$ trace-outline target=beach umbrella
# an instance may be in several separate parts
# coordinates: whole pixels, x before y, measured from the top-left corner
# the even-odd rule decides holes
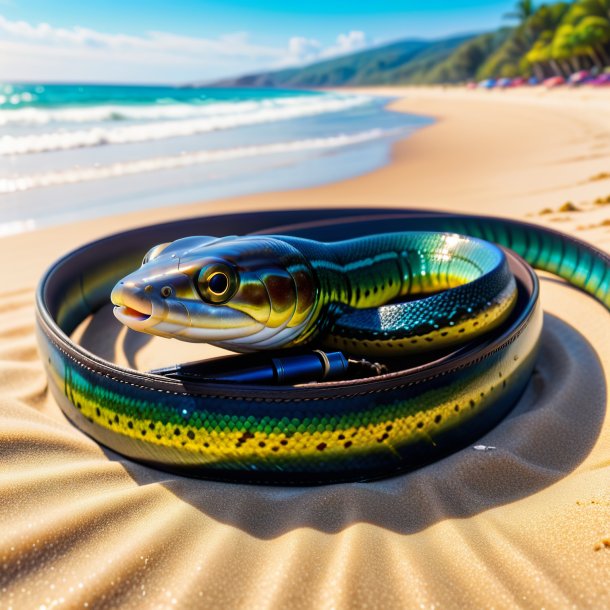
[[[573,85],[577,85],[582,84],[586,82],[592,77],[589,72],[585,70],[581,70],[574,73],[569,77],[568,82]]]
[[[562,85],[566,82],[564,78],[560,76],[555,76],[544,80],[543,85],[547,88],[552,88],[557,87]]]
[[[605,73],[598,76],[594,79],[589,82],[588,84],[590,84],[594,86],[610,86],[610,73]]]

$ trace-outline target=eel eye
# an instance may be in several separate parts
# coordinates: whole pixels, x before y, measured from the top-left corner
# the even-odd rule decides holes
[[[171,242],[159,244],[150,249],[143,258],[142,265],[144,265],[158,257],[166,248]]]
[[[208,289],[212,295],[217,296],[223,296],[228,289],[229,285],[229,278],[223,271],[217,271],[209,276],[208,281]]]
[[[231,298],[236,292],[239,282],[238,276],[235,270],[228,265],[221,263],[216,263],[203,268],[200,272],[197,279],[197,289],[202,299],[208,302],[220,304],[225,302]]]

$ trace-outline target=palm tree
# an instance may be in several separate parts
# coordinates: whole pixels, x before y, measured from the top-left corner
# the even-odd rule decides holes
[[[579,42],[579,44],[591,57],[596,65],[600,66],[599,56],[608,65],[610,65],[610,59],[604,48],[607,43],[610,42],[610,21],[598,16],[588,16],[581,20],[578,24],[574,32]]]
[[[538,80],[543,80],[545,76],[543,67],[550,59],[550,55],[548,51],[549,45],[541,40],[538,40],[533,46],[530,51],[526,54],[525,59],[531,66],[535,75]]]
[[[575,28],[570,24],[562,24],[556,31],[551,46],[551,50],[552,58],[560,64],[569,75],[571,67],[575,71],[580,69],[580,65],[578,59],[577,41],[575,35]]]
[[[528,20],[528,26],[539,35],[543,32],[556,29],[564,19],[568,19],[567,15],[573,11],[573,6],[565,2],[560,2],[549,5],[542,4],[535,13]]]
[[[578,0],[577,5],[583,8],[588,15],[593,16],[598,16],[610,20],[610,0]]]
[[[518,20],[522,25],[535,13],[535,9],[533,0],[518,0],[516,5],[514,11],[511,12],[504,15],[504,18],[514,20],[514,19]]]
[[[542,78],[544,75],[542,68],[544,66],[550,67],[551,73],[557,76],[564,76],[566,73],[554,56],[553,52],[554,34],[554,30],[545,30],[541,34],[536,42],[526,56],[526,60],[533,66],[538,66],[541,70],[535,69],[537,78]]]

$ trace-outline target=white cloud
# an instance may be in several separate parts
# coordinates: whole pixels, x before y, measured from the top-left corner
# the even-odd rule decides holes
[[[346,34],[339,34],[336,39],[335,43],[325,48],[318,40],[297,36],[293,37],[289,40],[288,53],[279,63],[284,66],[312,63],[318,60],[327,59],[361,50],[369,46],[365,33],[361,31],[351,31]]]
[[[321,47],[321,43],[317,40],[299,36],[295,36],[290,38],[288,46],[288,57],[291,62],[296,63],[306,63],[315,59],[319,55]]]
[[[254,43],[246,32],[229,33],[215,38],[188,37],[161,31],[151,31],[141,36],[101,32],[86,27],[58,28],[45,23],[33,24],[23,21],[10,21],[0,14],[0,80],[30,80],[164,82],[174,82],[212,79],[287,65],[297,65],[350,52],[367,46],[364,32],[355,31],[339,35],[334,44],[325,47],[318,40],[297,36],[290,39],[285,47],[273,47]]]
[[[346,34],[339,34],[336,41],[336,44],[323,50],[322,55],[324,57],[330,57],[347,54],[364,49],[368,45],[365,33],[361,31],[351,31]]]

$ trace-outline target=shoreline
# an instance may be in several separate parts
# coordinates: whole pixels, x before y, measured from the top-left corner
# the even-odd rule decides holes
[[[8,270],[10,281],[18,286],[32,285],[31,271],[25,280],[26,270],[35,268],[38,277],[55,258],[84,242],[82,235],[97,237],[122,229],[200,214],[291,207],[400,206],[530,218],[548,224],[550,217],[561,223],[555,227],[570,229],[603,221],[604,208],[592,209],[585,216],[537,217],[544,208],[557,209],[568,201],[588,209],[595,200],[610,195],[610,179],[593,179],[610,171],[607,152],[610,148],[610,115],[594,114],[600,104],[610,103],[610,91],[565,90],[561,91],[520,90],[495,92],[432,88],[363,88],[350,90],[356,93],[398,97],[387,106],[389,110],[435,117],[435,123],[420,128],[392,146],[390,162],[383,167],[342,181],[293,190],[263,192],[208,201],[188,203],[86,220],[3,236],[0,245],[4,251],[13,251],[18,262]],[[36,256],[36,243],[41,240],[54,242],[44,256]],[[603,247],[610,247],[610,239],[594,234],[603,240]]]
[[[428,119],[386,111],[387,98],[349,94],[307,92],[295,97],[281,90],[267,97],[245,96],[243,102],[237,92],[230,103],[219,100],[204,105],[148,106],[136,111],[129,106],[58,107],[40,119],[46,133],[31,125],[37,115],[12,117],[19,109],[0,116],[9,128],[1,151],[7,158],[7,176],[0,180],[0,207],[6,211],[0,222],[0,236],[134,211],[168,207],[178,202],[211,201],[274,190],[309,187],[341,181],[378,168],[386,163],[392,143],[427,123]],[[93,118],[82,131],[73,127]],[[148,117],[150,121],[141,125],[137,120]]]

